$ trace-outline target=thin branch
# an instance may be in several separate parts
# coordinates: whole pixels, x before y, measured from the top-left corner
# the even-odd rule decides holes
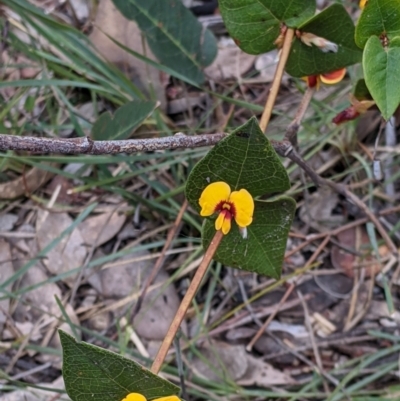
[[[286,133],[284,139],[287,140],[297,149],[298,146],[297,135],[299,129],[302,121],[309,105],[315,92],[315,88],[307,87],[306,91],[303,96],[299,106],[296,112],[295,118],[293,120],[286,129]]]
[[[295,287],[295,285],[293,282],[287,289],[285,293],[282,297],[278,304],[270,315],[254,336],[246,347],[246,352],[251,352],[254,345],[264,333],[271,322],[274,319],[278,312],[280,312],[281,308],[285,303]]]
[[[11,135],[0,135],[0,151],[25,151],[36,154],[42,154],[49,153],[73,155],[74,154],[85,154],[96,155],[145,152],[169,149],[187,148],[191,148],[214,145],[228,135],[224,133],[220,133],[203,135],[189,136],[182,133],[178,133],[172,136],[159,138],[102,141],[95,141],[88,137],[72,138],[73,139],[55,138],[27,137],[22,137]]]
[[[160,255],[152,269],[151,273],[147,278],[142,291],[138,298],[136,303],[131,314],[131,321],[132,323],[139,312],[142,306],[143,301],[147,293],[149,287],[153,282],[156,277],[160,271],[163,265],[165,259],[166,253],[170,247],[173,240],[177,234],[180,228],[182,220],[188,206],[188,202],[186,199],[181,207],[176,219],[173,225],[169,231],[163,248]]]

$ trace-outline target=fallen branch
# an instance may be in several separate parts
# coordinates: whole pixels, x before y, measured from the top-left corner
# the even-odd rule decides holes
[[[187,148],[191,148],[214,145],[228,135],[224,133],[220,133],[203,135],[188,136],[182,133],[178,133],[172,136],[159,138],[119,140],[101,141],[95,141],[88,137],[72,138],[54,138],[28,137],[8,135],[0,135],[0,151],[25,151],[36,154],[44,154],[48,153],[73,155],[82,154],[98,155],[128,153],[128,154],[170,149]]]

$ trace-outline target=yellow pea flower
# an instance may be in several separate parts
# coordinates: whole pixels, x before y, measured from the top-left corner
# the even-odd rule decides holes
[[[147,401],[145,397],[141,394],[137,393],[131,393],[127,395],[122,401]]]
[[[359,5],[359,6],[362,10],[365,6],[367,2],[367,0],[360,0]]]
[[[254,201],[248,190],[243,189],[231,192],[230,186],[226,183],[221,181],[209,184],[203,191],[199,200],[199,204],[201,207],[200,215],[204,217],[210,216],[215,213],[219,213],[215,223],[216,230],[222,230],[223,234],[228,234],[231,228],[231,220],[234,219],[239,227],[239,229],[243,229],[250,225],[253,221]]]
[[[147,400],[142,394],[136,393],[131,393],[127,395],[122,401],[147,401]],[[176,396],[175,395],[171,396],[163,397],[152,400],[153,401],[182,401]]]

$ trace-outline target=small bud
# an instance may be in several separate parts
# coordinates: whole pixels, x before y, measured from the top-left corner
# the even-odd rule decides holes
[[[323,38],[311,33],[310,33],[305,32],[300,34],[300,40],[305,44],[310,47],[313,45],[317,47],[323,52],[325,53],[330,52],[337,53],[338,49],[338,45],[324,38]]]
[[[375,102],[372,100],[362,100],[360,101],[352,95],[350,97],[351,106],[342,111],[337,115],[333,118],[332,122],[338,125],[345,122],[353,120],[359,116],[360,114],[364,114],[368,109],[375,105]]]
[[[351,106],[338,113],[332,120],[333,123],[337,125],[356,119],[360,114],[356,110],[354,106]]]

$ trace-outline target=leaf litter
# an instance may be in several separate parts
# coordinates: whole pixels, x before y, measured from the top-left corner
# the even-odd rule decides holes
[[[60,345],[55,332],[58,327],[95,344],[118,351],[153,355],[166,331],[197,263],[190,259],[196,250],[198,233],[191,223],[185,222],[172,247],[177,253],[168,253],[160,273],[151,285],[138,315],[130,321],[132,310],[166,237],[167,229],[156,230],[174,221],[178,203],[184,201],[180,194],[173,196],[167,191],[183,184],[184,168],[169,165],[151,170],[151,181],[142,173],[133,182],[125,180],[118,184],[119,192],[127,188],[137,198],[129,202],[110,187],[92,185],[76,194],[73,189],[89,182],[79,169],[73,172],[74,177],[59,174],[67,183],[64,199],[60,195],[50,207],[49,200],[58,185],[46,185],[52,175],[34,166],[31,173],[17,168],[6,170],[6,179],[0,183],[1,210],[0,215],[0,283],[8,282],[0,298],[0,366],[11,377],[37,386],[64,388],[60,368]],[[278,287],[267,278],[234,270],[224,266],[207,277],[186,317],[182,338],[184,364],[190,373],[185,379],[191,385],[194,377],[206,378],[210,384],[222,383],[232,392],[246,388],[273,391],[275,395],[310,385],[319,386],[317,353],[322,361],[322,373],[332,375],[340,382],[353,367],[358,367],[356,358],[378,355],[378,359],[359,371],[351,383],[379,372],[400,356],[394,346],[398,340],[400,293],[397,266],[384,247],[378,245],[379,255],[374,254],[370,233],[363,227],[363,215],[339,196],[321,189],[309,193],[297,171],[292,169],[292,196],[296,197],[299,207],[287,246],[282,281]],[[174,132],[180,127],[190,130],[193,126],[213,131],[213,127],[225,127],[228,120],[233,119],[232,127],[240,125],[253,114],[246,108],[213,102],[207,94],[187,86],[143,64],[106,39],[99,27],[124,44],[142,52],[143,46],[138,29],[113,9],[111,0],[101,3],[91,38],[102,54],[143,88],[151,81],[164,112],[173,100],[183,99],[177,112],[168,116]],[[306,122],[320,125],[320,133],[315,136],[305,130],[300,132],[302,150],[318,153],[322,141],[324,157],[313,161],[321,173],[354,184],[354,190],[361,196],[373,196],[361,184],[367,177],[354,153],[367,160],[372,150],[377,130],[377,114],[371,111],[361,118],[355,134],[365,148],[358,148],[348,139],[353,132],[346,128],[333,139],[332,128],[323,116],[327,109],[313,104],[306,115]],[[211,74],[216,92],[224,93],[228,87],[238,97],[262,108],[266,95],[264,82],[270,79],[256,71],[273,63],[273,56],[255,66],[255,58],[229,52],[225,56],[238,61],[226,71],[217,66]],[[290,81],[282,87],[271,129],[271,136],[288,126],[299,98]],[[373,199],[374,211],[397,232],[398,210],[393,210],[382,188],[375,186],[378,196]],[[89,167],[88,176],[99,180],[130,170],[126,163],[110,158],[107,168],[88,164],[83,156],[79,161]],[[31,388],[1,392],[0,401],[50,399],[58,394]],[[83,206],[93,202],[99,202],[92,214],[55,245],[50,246],[74,220]],[[385,385],[391,398],[391,384],[399,381],[395,368],[381,377],[370,379],[370,388],[379,393]],[[49,13],[73,21],[72,12],[57,0],[46,3]],[[338,108],[344,97],[332,100],[334,88],[320,90],[317,100]],[[40,69],[32,63],[30,70],[14,69],[5,79],[33,78]],[[245,348],[268,317],[275,312],[275,316],[249,353]],[[38,99],[31,119],[50,113]],[[75,135],[73,119],[63,119],[65,136]],[[297,288],[277,310],[287,285],[294,282]],[[87,12],[72,1],[81,23],[85,23]],[[136,134],[155,135],[154,126],[145,125]],[[167,211],[152,209],[160,195]],[[399,153],[396,147],[382,152],[382,159]],[[141,161],[140,167],[150,167],[158,162]],[[386,285],[391,287],[391,300],[386,297]],[[106,99],[101,109],[113,109]],[[15,92],[2,92],[11,101]],[[327,245],[319,250],[322,240],[328,237]],[[300,291],[306,301],[302,304],[296,291]],[[113,257],[119,251],[127,252],[124,256]],[[306,311],[310,318],[310,326],[305,322]],[[85,119],[93,122],[93,111]],[[314,254],[313,266],[306,265]],[[351,222],[359,228],[345,228]],[[19,119],[25,118],[19,107]],[[128,326],[135,335],[128,336]],[[106,203],[111,194],[114,202]],[[343,157],[349,148],[353,153]],[[187,158],[184,167],[193,162]],[[59,107],[64,117],[66,108]],[[26,59],[13,60],[24,64]],[[395,158],[395,173],[399,163]],[[191,353],[190,346],[199,352]],[[235,389],[229,386],[234,379]]]

